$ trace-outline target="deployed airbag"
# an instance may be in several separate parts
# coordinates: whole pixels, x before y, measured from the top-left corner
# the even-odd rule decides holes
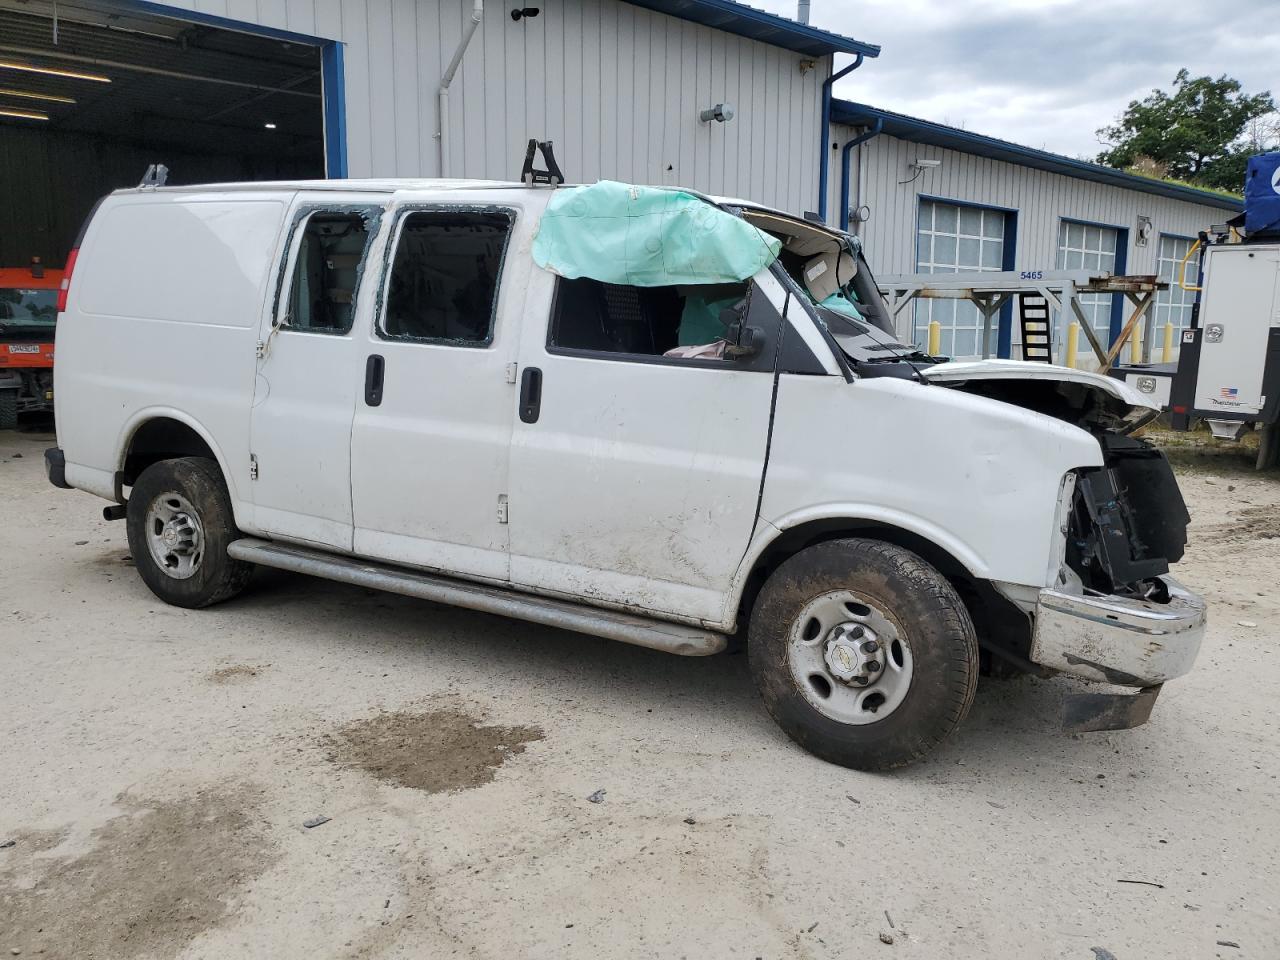
[[[775,261],[782,242],[741,219],[683,191],[602,181],[587,187],[557,190],[542,216],[531,250],[537,265],[567,279],[588,278],[607,283],[646,287],[727,283],[746,280]]]
[[[835,293],[818,302],[818,305],[825,308],[860,321],[865,319],[861,312],[851,300],[839,293]]]

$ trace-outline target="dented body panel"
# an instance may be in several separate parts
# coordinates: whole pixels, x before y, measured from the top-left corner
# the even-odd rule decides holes
[[[1154,687],[1189,670],[1204,632],[1204,604],[1166,575],[1186,536],[1175,483],[1159,453],[1121,436],[1150,403],[1119,381],[1075,370],[1015,362],[941,363],[864,331],[872,342],[861,360],[839,344],[796,275],[814,249],[793,243],[790,275],[778,263],[752,277],[742,320],[758,337],[752,360],[677,359],[555,347],[549,334],[562,280],[536,265],[530,252],[551,191],[476,182],[408,181],[209,187],[118,192],[104,201],[86,234],[59,344],[58,434],[68,483],[112,500],[122,500],[131,439],[152,420],[164,419],[191,431],[219,463],[243,534],[485,585],[485,603],[502,610],[498,590],[570,601],[580,630],[586,608],[609,609],[718,636],[734,632],[777,546],[802,530],[879,530],[925,543],[955,577],[990,593],[1017,635],[1004,652],[1054,671],[1123,686]],[[404,213],[417,210],[504,211],[511,225],[500,267],[490,338],[469,344],[390,337],[379,326]],[[351,282],[349,330],[290,331],[284,287],[299,254],[299,227],[313,210],[359,211],[369,236]],[[825,231],[782,214],[770,214],[768,231]],[[524,408],[529,371],[538,373],[537,412]],[[367,378],[377,361],[376,397]]]
[[[1205,602],[1170,577],[1162,577],[1170,599],[1162,603],[1126,598],[1093,596],[1052,589],[1043,590],[1038,598],[1031,660],[1049,668],[1084,679],[1131,687],[1155,686],[1188,673],[1197,657],[1206,625]]]

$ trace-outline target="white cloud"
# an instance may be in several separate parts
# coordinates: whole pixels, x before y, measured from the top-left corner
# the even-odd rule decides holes
[[[1181,66],[1196,74],[1233,75],[1252,94],[1280,82],[1274,66],[1280,59],[1280,10],[1274,0],[1216,0],[1212,3],[1151,4],[1148,0],[860,0],[812,0],[811,22],[816,26],[883,46],[882,55],[835,85],[837,96],[1069,155],[1093,158],[1101,148],[1094,131],[1112,122],[1131,100],[1142,98],[1154,87],[1168,88]],[[794,17],[795,3],[755,0],[770,11]]]

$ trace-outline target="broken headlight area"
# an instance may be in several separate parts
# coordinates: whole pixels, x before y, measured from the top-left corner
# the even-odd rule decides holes
[[[1066,562],[1090,591],[1167,603],[1166,585],[1158,579],[1182,557],[1187,539],[1188,511],[1165,454],[1145,441],[1109,432],[1098,436],[1105,459],[1104,467],[1079,469],[1068,524]]]

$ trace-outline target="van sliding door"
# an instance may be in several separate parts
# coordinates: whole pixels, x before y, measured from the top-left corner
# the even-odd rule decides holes
[[[515,359],[528,258],[506,255],[519,221],[514,207],[410,205],[393,209],[390,246],[375,319],[361,339],[364,390],[358,402],[350,441],[356,554],[489,581],[506,582],[508,573],[507,471],[516,387],[510,366]]]
[[[370,285],[363,283],[369,249],[378,228],[381,208],[343,202],[326,197],[323,205],[304,202],[294,209],[286,257],[267,329],[263,330],[251,422],[251,482],[257,527],[270,535],[349,551],[353,545],[350,479],[350,437],[363,357],[355,336],[357,314]]]

